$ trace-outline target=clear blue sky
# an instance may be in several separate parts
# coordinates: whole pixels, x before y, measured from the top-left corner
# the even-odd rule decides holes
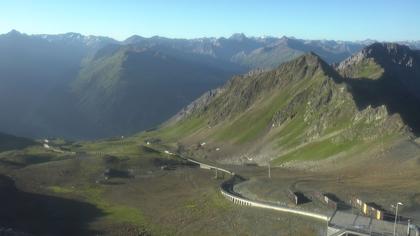
[[[52,34],[68,32],[77,32],[89,35],[102,35],[122,40],[134,34],[148,37],[156,35],[180,38],[193,38],[207,36],[229,36],[234,33],[242,32],[250,36],[294,36],[298,38],[313,39],[330,39],[353,40],[373,39],[393,41],[400,40],[420,40],[420,0],[292,0],[288,1],[276,0],[188,0],[152,0],[148,1],[134,0],[0,0],[0,33],[5,33],[13,29],[30,34],[45,33]]]

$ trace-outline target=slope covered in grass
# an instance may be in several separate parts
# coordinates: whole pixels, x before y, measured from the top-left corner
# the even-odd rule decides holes
[[[209,149],[219,148],[229,150],[224,159],[229,162],[254,162],[265,163],[270,160],[277,164],[292,161],[302,161],[323,159],[339,155],[349,155],[355,150],[359,151],[368,148],[367,143],[375,144],[375,140],[391,137],[395,137],[409,132],[398,114],[390,115],[385,106],[374,107],[370,106],[362,108],[355,101],[353,92],[346,82],[334,69],[313,53],[308,53],[271,71],[235,77],[224,86],[198,100],[161,128],[149,135],[157,135],[171,142],[177,142],[183,145],[197,146],[200,142],[205,142]],[[361,73],[370,74],[378,71],[365,66],[358,69]],[[387,139],[390,143],[393,139]]]

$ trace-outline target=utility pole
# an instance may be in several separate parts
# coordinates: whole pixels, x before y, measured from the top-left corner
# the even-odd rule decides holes
[[[408,219],[407,232],[407,236],[411,235],[410,234],[410,219]]]
[[[271,178],[271,169],[269,161],[268,164],[268,178]]]
[[[329,223],[329,222],[327,219],[326,226],[327,226],[326,229],[326,234],[324,235],[328,235]]]
[[[396,236],[396,229],[397,223],[398,213],[398,209],[399,205],[403,205],[403,203],[399,202],[398,202],[395,207],[396,209],[395,218],[394,225],[393,236]]]
[[[215,179],[218,179],[218,171],[219,170],[215,169]]]
[[[382,131],[381,132],[381,151],[383,153],[381,153],[383,157],[385,155],[384,140],[384,135]]]

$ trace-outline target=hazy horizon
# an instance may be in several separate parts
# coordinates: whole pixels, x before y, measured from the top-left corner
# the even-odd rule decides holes
[[[420,40],[420,32],[415,30],[420,20],[417,13],[420,8],[420,2],[410,0],[400,1],[398,5],[391,1],[359,1],[346,2],[328,1],[316,2],[303,0],[291,2],[286,2],[267,1],[263,3],[256,1],[200,1],[186,0],[174,2],[156,1],[107,1],[83,1],[57,2],[48,0],[32,1],[19,1],[5,2],[0,10],[0,32],[8,32],[13,29],[29,34],[59,34],[69,32],[76,32],[85,35],[107,36],[119,40],[123,40],[133,35],[140,35],[145,37],[160,36],[170,38],[179,38],[228,37],[233,34],[241,32],[249,36],[267,36],[280,37],[284,35],[304,39],[319,39],[349,41],[359,41],[369,39],[381,41],[411,41]]]
[[[48,34],[50,33],[35,33],[33,34],[21,31],[18,29],[11,29],[5,32],[0,32],[0,36],[1,35],[7,34],[13,31],[16,31],[22,34],[30,36],[45,35],[56,35],[75,34],[79,34],[83,36],[102,37],[106,37],[121,42],[130,38],[130,37],[137,36],[148,38],[159,37],[171,39],[184,39],[188,40],[201,39],[206,39],[204,38],[210,39],[229,38],[233,36],[242,34],[249,38],[280,38],[284,37],[302,40],[314,40],[325,41],[348,42],[361,42],[366,41],[389,42],[416,42],[420,41],[420,39],[406,40],[380,40],[372,38],[358,39],[354,40],[340,39],[318,38],[302,38],[296,37],[292,35],[280,35],[276,36],[272,35],[248,35],[242,32],[233,33],[227,36],[221,36],[215,37],[217,36],[194,37],[190,38],[186,37],[170,37],[163,35],[159,35],[145,36],[136,33],[129,36],[127,38],[119,39],[106,35],[89,34],[85,34],[78,32],[71,31],[67,32]]]

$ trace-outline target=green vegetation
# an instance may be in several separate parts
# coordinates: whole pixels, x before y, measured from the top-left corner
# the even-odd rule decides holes
[[[175,124],[171,124],[167,126],[162,127],[159,131],[151,133],[156,135],[156,134],[163,139],[167,140],[168,141],[176,141],[177,138],[181,138],[185,136],[190,135],[194,132],[201,128],[205,125],[205,120],[207,120],[203,117],[191,116],[187,118],[183,120],[182,120]]]
[[[351,75],[355,78],[362,78],[377,79],[381,77],[384,72],[384,69],[374,61],[372,60],[363,60],[354,68],[352,69],[354,70],[352,74],[354,75]]]
[[[38,144],[39,145],[30,146],[20,150],[15,150],[0,152],[0,163],[7,166],[17,168],[21,168],[29,165],[40,164],[55,161],[63,160],[71,158],[71,156],[64,153],[60,153],[54,152],[45,148]]]
[[[104,191],[101,187],[95,186],[68,187],[59,186],[49,186],[48,189],[58,194],[73,194],[79,197],[85,198],[87,202],[94,204],[97,207],[104,212],[106,220],[123,223],[129,223],[134,224],[139,226],[143,226],[146,224],[145,219],[140,210],[135,208],[111,203],[104,198]]]
[[[213,211],[214,209],[218,209],[223,211],[227,211],[233,208],[233,205],[222,196],[218,190],[219,189],[214,189],[214,190],[202,194],[200,197],[186,202],[185,205],[186,210],[191,214],[195,214],[196,216],[205,215],[206,215],[206,212]]]
[[[242,144],[253,141],[269,132],[273,124],[273,119],[277,113],[287,109],[291,109],[295,110],[299,113],[303,112],[303,101],[295,101],[296,106],[291,108],[286,107],[291,103],[293,99],[298,99],[303,94],[307,93],[306,90],[315,83],[319,83],[326,79],[326,76],[313,65],[310,65],[306,68],[297,66],[302,60],[315,61],[318,60],[307,56],[295,60],[280,67],[276,72],[276,76],[271,72],[240,80],[234,81],[227,91],[218,97],[210,104],[209,109],[204,112],[203,116],[210,117],[210,120],[220,112],[218,108],[229,106],[231,110],[223,118],[223,122],[219,122],[220,124],[210,131],[210,137],[217,141],[228,141],[237,144]],[[235,96],[239,89],[244,97]],[[288,85],[277,88],[277,83],[284,84]],[[278,80],[279,76],[283,80]]]
[[[234,120],[217,129],[222,131],[214,134],[214,138],[221,141],[234,140],[235,143],[240,144],[248,142],[253,140],[266,131],[270,128],[272,118],[276,111],[280,110],[286,103],[289,94],[285,92],[285,93],[276,94],[267,100],[259,101],[259,104],[248,110],[244,113],[240,115]]]
[[[384,131],[395,134],[401,131],[380,125],[391,119],[379,108],[371,108],[361,111],[352,94],[337,73],[317,56],[313,54],[307,54],[290,62],[283,64],[273,71],[261,73],[255,75],[235,78],[222,89],[205,107],[196,109],[191,115],[185,117],[175,124],[156,132],[159,137],[165,137],[176,142],[187,137],[198,137],[202,140],[234,146],[245,152],[249,151],[257,155],[276,155],[275,153],[286,153],[275,159],[273,163],[280,163],[289,161],[318,160],[334,156],[341,153],[356,151],[364,146],[360,140],[378,140],[377,133]],[[382,71],[373,60],[368,63],[354,68],[359,74],[375,76]],[[402,122],[397,119],[392,119],[396,128]],[[264,153],[267,149],[271,153]],[[211,127],[207,128],[208,123]]]
[[[273,164],[278,165],[290,161],[313,161],[325,159],[337,155],[342,155],[341,158],[350,157],[356,155],[361,152],[377,147],[382,149],[386,146],[390,145],[396,140],[401,137],[399,134],[384,134],[374,139],[368,140],[364,140],[364,137],[354,137],[350,139],[344,139],[337,135],[330,138],[318,141],[314,141],[297,149],[286,154],[278,157],[273,160]]]
[[[302,142],[301,138],[304,134],[305,129],[308,128],[306,123],[304,121],[302,116],[298,116],[293,119],[287,123],[285,125],[278,133],[275,137],[277,138],[277,139],[276,143],[277,147],[289,148]]]
[[[126,57],[125,50],[122,50],[109,57],[102,57],[96,60],[91,61],[80,71],[79,78],[74,82],[73,87],[77,93],[81,93],[78,90],[86,86],[90,86],[94,85],[96,90],[92,90],[97,92],[97,88],[103,91],[105,96],[112,96],[112,94],[115,90],[115,88],[120,81],[122,69],[122,65]],[[85,94],[86,98],[93,96],[90,94]],[[98,94],[92,94],[94,95],[100,95]],[[85,101],[85,98],[81,99]]]
[[[78,193],[85,197],[87,201],[94,204],[105,212],[106,218],[113,221],[122,222],[127,222],[135,224],[141,226],[145,224],[144,218],[139,209],[136,209],[132,207],[128,207],[123,205],[116,205],[111,203],[104,199],[103,194],[103,190],[98,187],[89,187],[78,190]]]
[[[80,147],[77,148],[78,151],[87,152],[93,154],[104,154],[120,156],[134,156],[140,154],[140,145],[143,144],[141,140],[137,140],[133,138],[124,138],[126,139],[121,139],[107,140],[97,141],[83,142]]]
[[[192,55],[186,55],[182,52],[175,52],[167,49],[162,51],[152,48],[138,48],[132,45],[125,45],[104,56],[96,57],[85,64],[78,77],[72,84],[73,92],[77,99],[79,109],[92,125],[94,129],[103,131],[105,135],[120,133],[130,133],[147,129],[158,126],[202,93],[223,83],[234,73],[234,69],[227,70],[224,64],[216,64],[216,66],[208,66],[208,60],[202,61],[201,57],[196,58]]]
[[[71,188],[59,186],[49,186],[48,189],[55,193],[64,194],[72,193],[76,191],[74,188]]]
[[[273,160],[273,164],[279,164],[290,161],[306,161],[310,160],[312,161],[324,159],[349,150],[357,145],[361,145],[359,142],[350,140],[346,141],[340,141],[338,142],[334,141],[334,138],[330,138],[319,142],[314,142],[304,146],[304,147],[300,148],[285,155],[279,157]]]

